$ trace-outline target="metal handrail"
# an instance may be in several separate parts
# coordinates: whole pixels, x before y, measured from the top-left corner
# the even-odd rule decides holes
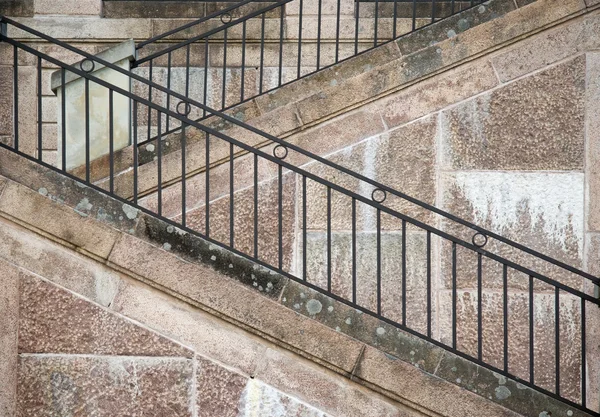
[[[475,231],[499,241],[570,272],[581,276],[591,281],[596,285],[600,285],[600,278],[520,244],[514,241],[452,214],[446,211],[401,192],[313,153],[241,121],[225,113],[212,109],[201,103],[186,97],[182,94],[175,92],[145,78],[68,44],[60,41],[8,18],[0,16],[0,21],[6,22],[41,38],[65,48],[86,58],[95,61],[104,66],[128,76],[147,85],[152,88],[174,97],[235,125],[265,138],[270,141],[286,147],[343,173],[409,202]]]
[[[0,40],[14,46],[14,91],[15,115],[18,116],[18,50],[37,57],[38,82],[41,87],[42,60],[49,62],[61,68],[63,84],[67,70],[85,80],[86,90],[90,83],[106,88],[112,101],[115,93],[129,98],[133,105],[133,127],[135,131],[138,105],[146,107],[149,113],[156,111],[159,125],[158,150],[158,210],[154,211],[141,207],[137,198],[137,134],[133,135],[134,205],[143,211],[226,248],[246,258],[275,270],[306,286],[408,332],[482,366],[595,416],[600,415],[586,406],[586,338],[585,327],[586,303],[600,307],[600,300],[578,289],[487,250],[475,243],[468,242],[389,207],[373,195],[368,198],[286,161],[288,151],[293,150],[307,156],[312,154],[277,138],[273,139],[285,154],[269,154],[185,116],[102,80],[72,65],[68,65],[25,44],[10,38],[1,29]],[[182,147],[182,222],[176,222],[163,217],[160,204],[162,200],[160,123],[164,114],[186,126],[206,133],[206,157],[209,161],[210,135],[230,145],[230,227],[228,243],[211,237],[209,230],[210,198],[206,199],[206,228],[204,233],[186,225],[186,185],[185,141]],[[282,189],[284,168],[302,179],[303,216],[302,229],[305,244],[307,227],[306,216],[307,180],[319,184],[327,189],[328,273],[327,289],[309,282],[306,275],[306,245],[303,251],[303,276],[299,277],[286,270],[282,261]],[[254,158],[254,221],[256,226],[258,215],[258,185],[257,170],[259,158],[277,165],[278,204],[278,262],[267,262],[258,257],[257,233],[255,228],[255,251],[253,255],[235,248],[233,229],[234,215],[233,146],[252,154]],[[485,257],[503,267],[504,297],[504,367],[500,368],[483,360],[481,295],[482,285],[482,261]],[[523,379],[510,372],[508,351],[507,290],[508,271],[515,271],[529,277],[530,378]],[[537,281],[550,285],[555,293],[555,311],[556,387],[554,393],[536,383],[534,373],[534,318],[533,313],[534,285]],[[453,326],[451,344],[443,343],[431,335],[431,239],[432,235],[452,245],[452,266]],[[352,231],[353,237],[353,297],[342,297],[333,290],[331,267],[331,197],[334,191],[351,199],[353,211]],[[412,225],[427,234],[427,309],[428,327],[426,332],[415,330],[406,320],[406,224]],[[402,295],[402,320],[393,320],[382,310],[381,253],[381,213],[402,221],[403,252],[400,260],[403,264]],[[459,348],[456,327],[457,318],[456,299],[457,289],[457,250],[459,246],[477,255],[478,311],[477,356]],[[377,215],[377,308],[368,308],[356,301],[356,208],[358,204],[374,209]],[[577,298],[581,304],[581,343],[561,347],[559,336],[559,312],[561,291]],[[582,381],[580,402],[575,402],[561,394],[560,375],[560,348],[565,349],[580,349],[582,360],[581,369]],[[84,180],[70,173],[63,167],[53,169],[122,201],[127,201],[119,195],[114,186],[114,152],[111,135],[109,190],[104,189],[91,182],[89,148],[89,130],[86,130],[86,172]],[[400,193],[315,155],[314,159],[370,184],[377,190],[403,197]],[[18,145],[18,123],[15,123],[15,145],[0,144],[4,148],[49,167],[40,151],[37,158],[25,155]],[[447,217],[490,237],[496,235],[449,214]],[[89,94],[86,94],[85,122],[89,126]],[[206,176],[206,193],[209,198],[210,169],[207,163]],[[537,257],[557,266],[566,265],[549,257]],[[93,57],[88,57],[116,71],[120,68]],[[597,284],[598,278],[581,274],[573,267],[573,272]],[[40,120],[37,140],[39,151],[43,140]],[[62,115],[65,116],[65,88],[62,88]],[[41,88],[38,91],[38,112],[42,112]],[[423,208],[432,207],[437,214],[438,209],[413,198]],[[67,147],[63,128],[62,151]],[[113,105],[109,109],[109,121],[113,120]],[[207,108],[211,112],[225,119],[225,115]],[[525,247],[525,252],[533,255],[537,252]],[[9,19],[2,19],[2,24],[10,23]],[[500,241],[511,241],[500,237]],[[63,44],[54,40],[57,45]]]

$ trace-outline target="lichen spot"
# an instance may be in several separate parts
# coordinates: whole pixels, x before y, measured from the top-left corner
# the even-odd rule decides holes
[[[166,230],[168,234],[169,233],[170,234],[174,232],[175,228],[173,226],[169,225]]]
[[[136,218],[138,214],[138,209],[137,209],[126,204],[125,203],[122,207],[122,209],[128,219],[132,220]]]
[[[89,214],[85,212],[89,212],[92,208],[94,206],[89,202],[88,198],[83,198],[76,206],[74,210],[79,214],[82,216],[87,217],[88,215]]]
[[[511,393],[509,389],[505,386],[497,386],[495,390],[495,395],[498,400],[504,400],[510,397]]]
[[[149,152],[154,152],[155,148],[154,144],[149,144],[146,146],[146,150]]]
[[[171,250],[171,244],[167,243],[164,243],[163,246],[164,249],[168,251]]]
[[[48,190],[45,188],[43,187],[38,190],[39,194],[41,194],[43,196],[47,196],[48,194]]]
[[[484,5],[481,5],[480,7],[479,5],[478,12],[481,14],[485,12],[486,8]]]
[[[383,327],[378,327],[376,331],[376,332],[378,336],[382,336],[384,335],[386,331],[385,330]]]
[[[539,415],[539,417],[551,417],[551,414],[546,411],[542,411]]]
[[[347,325],[351,325],[352,323],[352,322],[351,318],[347,318],[345,321],[345,322]]]
[[[569,410],[567,412],[567,416],[569,417],[573,416],[573,411]]]
[[[329,313],[333,312],[334,309],[333,306],[329,306],[328,308],[328,312],[331,312]]]
[[[447,32],[447,34],[448,38],[452,38],[456,36],[456,32],[452,29]]]
[[[274,285],[273,287],[273,284],[270,282],[267,283],[267,288],[269,289],[273,289]]]
[[[212,261],[216,261],[217,259],[215,255],[212,255],[211,258]]]
[[[320,313],[322,310],[322,305],[320,301],[314,299],[310,299],[306,304],[306,309],[309,314],[314,315]]]

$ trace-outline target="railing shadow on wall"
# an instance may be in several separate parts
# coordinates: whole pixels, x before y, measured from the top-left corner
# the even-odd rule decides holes
[[[593,415],[600,415],[588,406],[588,351],[591,341],[586,333],[599,300],[592,295],[599,278],[471,223],[317,155],[243,123],[230,116],[9,19],[3,17],[1,41],[12,48],[12,134],[1,146],[75,179],[154,216],[278,272],[310,288],[482,366]],[[58,68],[61,81],[61,125],[76,122],[65,111],[68,80],[78,78],[84,92],[81,112],[77,115],[81,128],[81,147],[85,162],[78,168],[68,169],[66,129],[59,130],[62,156],[56,165],[45,162],[40,150],[47,135],[40,115],[44,114],[42,67],[44,61]],[[191,190],[187,185],[191,150],[186,144],[186,135],[182,135],[181,151],[176,154],[177,163],[163,161],[162,124],[177,124],[203,137],[203,146],[192,157],[205,165],[200,189]],[[91,158],[91,120],[98,116],[89,89],[101,89],[108,99],[105,114],[107,167],[98,167]],[[81,56],[79,64],[68,65],[8,36],[8,24]],[[124,168],[115,167],[116,101],[126,99],[131,111],[129,158]],[[158,134],[153,193],[142,198],[138,161],[139,144],[147,141]],[[90,74],[95,66],[104,66],[154,90],[151,101]],[[193,112],[204,112],[236,127],[238,131],[223,133],[188,117]],[[180,215],[167,215],[163,203],[168,194],[177,196]],[[250,135],[259,135],[273,144],[259,151],[244,141]],[[167,189],[163,188],[163,176],[170,169],[177,169],[180,180]],[[139,120],[155,117],[157,131],[138,130]],[[295,260],[290,242],[295,240],[300,244]],[[175,105],[175,111],[156,103],[168,100]],[[491,289],[497,296],[485,300],[483,294]],[[526,297],[513,294],[514,289],[524,290]],[[473,309],[469,310],[463,302],[471,300]],[[476,295],[464,290],[474,286]],[[234,157],[245,152],[244,159]]]

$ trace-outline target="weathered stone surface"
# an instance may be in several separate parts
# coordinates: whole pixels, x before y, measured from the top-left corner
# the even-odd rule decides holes
[[[585,58],[577,58],[568,62],[467,102],[443,113],[442,123],[444,150],[444,167],[457,169],[513,169],[582,170],[584,160],[584,108],[585,86]]]
[[[238,416],[240,399],[248,380],[248,378],[231,371],[208,360],[198,358],[197,363],[197,388],[196,386],[197,397],[196,401],[199,412],[198,417],[211,417],[215,416],[230,417],[234,417]]]
[[[374,383],[389,391],[400,394],[410,401],[434,412],[447,416],[477,417],[483,415],[506,416],[516,417],[518,414],[440,379],[433,377],[410,365],[391,356],[385,354],[371,347],[367,347],[357,368],[357,377]]]
[[[35,67],[23,66],[19,66],[18,73],[18,93],[19,97],[18,116],[18,129],[19,137],[18,150],[30,156],[37,156],[37,122],[38,118],[37,107],[37,90],[36,85],[37,75],[37,71]]]
[[[90,203],[88,199],[84,198],[75,210],[50,200],[47,196],[47,189],[41,187],[39,194],[17,183],[9,183],[4,191],[0,200],[0,210],[4,213],[65,241],[74,246],[79,247],[101,258],[107,258],[117,238],[117,232],[90,219],[85,219],[87,210]],[[79,224],[77,232],[72,229],[74,224]]]
[[[580,19],[570,24],[548,31],[519,43],[506,51],[502,51],[491,59],[495,69],[502,82],[509,81],[574,55],[585,49],[590,42],[588,37],[598,30],[596,19]]]
[[[180,341],[188,346],[193,347],[196,353],[220,362],[230,367],[235,368],[248,375],[253,375],[257,365],[263,358],[266,347],[260,340],[250,337],[233,324],[227,323],[184,302],[135,282],[122,286],[113,303],[112,308],[122,314],[132,319],[140,321],[156,331]]]
[[[0,219],[0,257],[33,273],[46,278],[104,306],[109,305],[115,296],[119,282],[122,278],[119,274],[91,260],[77,256],[63,247],[49,240],[17,227],[4,219]]]
[[[586,163],[586,174],[587,182],[586,186],[587,208],[587,229],[590,231],[600,231],[600,117],[597,110],[600,99],[600,54],[596,53],[587,53],[587,67],[588,67],[586,80],[587,90],[585,107],[586,151],[587,160]]]
[[[256,373],[256,378],[287,394],[308,402],[313,406],[326,413],[333,415],[345,415],[352,416],[357,415],[373,417],[383,417],[416,416],[420,414],[398,403],[391,403],[376,394],[362,390],[358,387],[350,386],[343,380],[338,377],[322,371],[314,365],[303,360],[299,360],[289,354],[269,349],[262,366]]]
[[[1,66],[0,69],[0,89],[5,92],[0,98],[0,135],[13,135],[13,117],[14,113],[13,98],[13,69],[10,67]]]
[[[250,379],[242,394],[239,407],[240,409],[240,415],[248,416],[259,415],[278,417],[285,417],[289,416],[298,417],[326,417],[327,415],[305,403],[304,403],[254,379]]]
[[[438,42],[446,40],[479,25],[493,20],[514,10],[515,6],[514,2],[509,0],[494,0],[478,6],[474,8],[440,21],[422,30],[413,33],[407,37],[403,37],[396,41],[403,55],[407,55],[421,49],[432,46]],[[451,4],[455,11],[461,10],[459,2]]]
[[[193,369],[192,360],[176,358],[140,358],[67,356],[49,357],[34,355],[20,356],[19,365],[18,408],[17,417],[36,416],[61,417],[67,415],[78,417],[92,415],[102,417],[124,417],[134,415],[192,417],[192,409],[191,386],[193,382]]]
[[[349,372],[353,368],[355,358],[360,350],[360,344],[352,339],[334,332],[320,324],[300,316],[275,302],[231,281],[224,281],[224,277],[205,266],[199,266],[186,263],[165,251],[160,250],[147,243],[124,234],[112,251],[110,262],[122,267],[147,280],[193,300],[230,318],[290,345],[307,354],[318,357],[336,367]],[[219,257],[228,256],[227,252],[214,246],[214,256],[204,261],[209,265],[213,262],[217,262]],[[256,267],[257,272],[264,268]],[[168,275],[161,271],[169,271]],[[251,271],[245,273],[250,276]]]
[[[268,264],[278,266],[280,255],[282,259],[281,267],[285,270],[290,270],[294,243],[294,227],[296,220],[296,183],[294,175],[288,174],[282,177],[281,225],[282,231],[282,239],[280,243],[279,235],[279,180],[274,180],[260,184],[258,192],[258,231],[254,230],[254,221],[255,211],[253,195],[255,187],[234,193],[234,200],[231,204],[230,197],[224,197],[211,203],[209,213],[210,237],[226,245],[230,245],[230,203],[234,208],[233,228],[234,248],[248,255],[254,256],[254,235],[258,233],[259,248],[257,248],[258,258]],[[187,227],[202,233],[206,230],[205,208],[201,207],[193,211],[187,213]],[[281,242],[282,252],[278,251]]]
[[[146,39],[151,37],[151,20],[129,19],[106,19],[83,17],[57,16],[48,16],[47,18],[41,19],[26,18],[20,19],[20,23],[26,26],[32,27],[41,32],[49,36],[59,39],[95,39],[99,40],[108,39]],[[36,38],[36,36],[9,26],[8,35],[17,38]]]
[[[402,300],[403,260],[402,236],[400,232],[383,232],[381,238],[381,313],[385,318],[402,323],[402,304],[406,302],[407,315],[406,320],[408,327],[426,334],[426,250],[424,233],[409,233],[406,238],[406,299]],[[356,236],[356,299],[357,304],[373,312],[377,312],[377,242],[375,233],[361,233]],[[336,232],[332,234],[331,273],[331,289],[333,293],[351,301],[353,294],[352,271],[352,234]],[[308,232],[307,241],[307,281],[325,290],[328,286],[327,237],[325,233]],[[297,311],[306,309],[310,316],[315,316],[310,300],[304,300],[295,306]],[[321,310],[322,314],[327,315],[325,311]]]
[[[0,15],[3,15],[13,17],[21,16],[32,17],[34,13],[34,0],[4,0],[0,5]]]
[[[350,147],[326,157],[331,161],[411,196],[417,196],[426,203],[433,204],[435,200],[435,175],[434,171],[435,151],[435,138],[437,130],[437,117],[429,117]],[[307,221],[310,228],[324,231],[327,226],[327,187],[312,180],[307,181]],[[306,170],[369,199],[375,187],[324,165],[315,163],[306,165]],[[332,194],[332,227],[351,231],[351,197],[335,191]],[[427,221],[432,215],[419,207],[399,197],[388,195],[385,206],[422,221]],[[376,209],[364,203],[357,201],[357,230],[376,230]],[[390,216],[382,225],[384,229],[395,230],[401,227],[401,222],[396,219],[392,221]]]
[[[102,0],[63,0],[59,1],[49,0],[35,0],[34,7],[34,11],[36,15],[43,15],[47,14],[52,15],[99,15],[102,7]]]
[[[104,2],[102,13],[104,18],[200,18],[204,16],[205,12],[205,2],[176,1],[172,2],[154,1],[132,1],[110,1]]]
[[[594,404],[594,398],[598,398],[600,387],[600,361],[596,358],[600,358],[600,346],[595,342],[600,336],[600,320],[598,316],[594,314],[589,314],[590,311],[594,311],[597,307],[588,302],[585,304],[586,312],[586,358],[588,387],[587,394],[587,400],[589,404]],[[597,277],[600,276],[600,235],[596,233],[590,233],[587,235],[586,254],[586,270]],[[591,283],[586,284],[586,293],[591,295],[596,293],[598,287]]]
[[[3,376],[0,380],[0,414],[7,416],[11,416],[16,415],[17,391],[18,340],[19,320],[19,289],[21,273],[13,266],[3,261],[0,261],[0,285],[2,288],[2,292],[0,296],[0,326],[3,330],[0,334],[0,372]]]
[[[535,293],[534,298],[534,372],[535,384],[552,392],[555,390],[555,345],[560,345],[560,369],[561,395],[573,401],[580,401],[581,341],[581,316],[579,299],[561,291],[559,312],[560,336],[557,343],[554,330],[555,320],[554,293]],[[529,295],[525,293],[510,293],[508,300],[508,358],[509,372],[525,380],[529,380]],[[484,291],[482,299],[482,343],[483,361],[499,368],[503,368],[503,339],[504,335],[503,316],[503,294]],[[457,318],[457,349],[477,358],[477,328],[478,312],[476,291],[459,291],[457,295],[457,309],[460,313]],[[447,291],[439,295],[441,342],[452,345],[452,312],[451,293]],[[477,379],[469,382],[465,380],[464,384],[471,384],[470,389],[478,389],[481,382]],[[451,378],[450,366],[448,366],[446,379]],[[455,378],[462,377],[457,374]]]
[[[383,118],[388,127],[398,126],[478,94],[494,87],[499,83],[490,63],[484,59],[441,74],[429,80],[426,80],[386,97],[382,102],[373,104],[382,110]]]
[[[92,303],[39,279],[28,279],[23,281],[20,294],[19,345],[19,353],[44,353],[85,354],[127,356],[174,356],[191,357],[192,352],[188,349],[147,330]]]
[[[573,266],[582,267],[583,245],[584,179],[581,173],[520,173],[498,172],[459,172],[443,174],[441,178],[443,205],[445,210],[461,218],[472,222],[493,232]],[[534,256],[529,255],[490,237],[485,249],[525,267],[577,288],[581,288],[581,278]],[[458,246],[457,255],[457,283],[460,288],[475,288],[477,273],[477,261],[475,252]],[[483,272],[486,284],[493,288],[502,288],[502,265],[483,256]],[[441,247],[443,283],[449,287],[451,278],[451,245],[446,240]],[[445,219],[442,229],[470,243],[475,231]],[[509,287],[527,289],[527,277],[509,267]]]

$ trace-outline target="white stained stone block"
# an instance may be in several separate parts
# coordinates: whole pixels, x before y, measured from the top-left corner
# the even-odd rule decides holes
[[[109,88],[88,80],[89,88],[89,116],[86,117],[86,80],[78,75],[67,71],[65,75],[65,101],[66,167],[68,171],[86,163],[86,124],[89,124],[89,156],[90,162],[110,152],[110,145]],[[113,146],[115,152],[129,145],[131,124],[130,117],[130,101],[128,97],[113,91]],[[96,55],[100,58],[128,71],[135,56],[135,45],[132,39]],[[113,69],[107,68],[95,62],[94,67],[90,74],[127,92],[131,91],[130,77]],[[58,131],[57,147],[58,151],[57,165],[62,166],[62,114],[63,108],[62,101],[61,70],[52,73],[51,86],[58,98],[58,109],[57,113]],[[91,68],[90,60],[84,60],[83,69]],[[80,69],[80,62],[73,66]]]

